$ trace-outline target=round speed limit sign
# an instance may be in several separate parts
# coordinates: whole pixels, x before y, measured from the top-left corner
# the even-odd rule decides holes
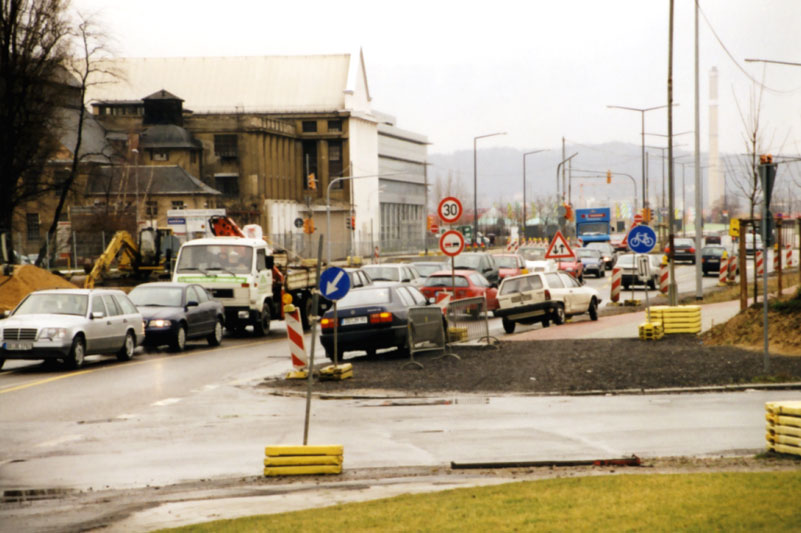
[[[446,223],[451,224],[459,220],[463,212],[462,203],[455,197],[446,197],[441,200],[438,207],[438,214],[441,220],[442,220]]]

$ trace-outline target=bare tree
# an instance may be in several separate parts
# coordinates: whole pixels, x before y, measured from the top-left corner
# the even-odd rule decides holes
[[[60,123],[58,110],[65,102],[64,87],[68,79],[64,67],[67,62],[71,27],[66,15],[67,0],[0,0],[0,187],[5,192],[0,197],[0,231],[13,234],[13,214],[17,206],[42,194],[47,187],[40,184],[40,176],[45,165],[57,148]]]

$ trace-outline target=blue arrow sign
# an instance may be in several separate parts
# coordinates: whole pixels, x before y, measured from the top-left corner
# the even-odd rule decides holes
[[[656,244],[656,234],[654,230],[648,226],[644,225],[638,225],[631,229],[627,237],[627,242],[629,249],[638,254],[646,254],[652,251]]]
[[[350,288],[350,279],[346,272],[342,268],[336,267],[329,267],[321,275],[319,288],[324,297],[330,300],[338,300],[344,297],[348,292]]]

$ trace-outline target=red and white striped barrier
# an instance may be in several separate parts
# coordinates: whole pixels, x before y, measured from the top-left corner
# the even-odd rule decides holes
[[[727,280],[729,273],[729,259],[721,258],[719,272],[719,279],[718,286],[726,286]]]
[[[302,325],[300,319],[300,310],[291,304],[287,304],[284,309],[292,364],[296,371],[301,371],[305,370],[308,363],[304,341]]]
[[[793,262],[792,261],[792,246],[789,242],[785,245],[786,251],[786,267],[791,267]]]
[[[622,276],[621,272],[621,268],[616,266],[617,267],[613,267],[611,281],[611,295],[610,297],[612,302],[618,302],[620,298]]]
[[[732,255],[728,260],[728,281],[735,281],[737,272],[737,257]]]
[[[667,294],[669,291],[669,270],[667,264],[663,264],[660,266],[659,279],[659,291],[663,294]]]
[[[757,250],[756,253],[757,271],[756,275],[761,276],[764,274],[764,268],[763,251],[761,250]]]
[[[506,251],[512,253],[516,252],[519,248],[520,247],[520,243],[519,239],[514,239],[516,240],[510,240],[507,245],[506,247]]]
[[[781,258],[781,254],[778,249],[774,251],[773,263],[773,267],[774,271],[777,271],[779,267],[779,262]]]

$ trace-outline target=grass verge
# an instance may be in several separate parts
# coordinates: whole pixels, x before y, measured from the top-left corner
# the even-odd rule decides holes
[[[801,472],[758,472],[754,473],[726,473],[627,475],[550,479],[412,495],[282,514],[254,516],[235,520],[224,520],[164,531],[199,532],[280,532],[313,531],[317,532],[408,531],[645,531],[801,531],[801,513],[798,509],[798,496],[801,492]]]

